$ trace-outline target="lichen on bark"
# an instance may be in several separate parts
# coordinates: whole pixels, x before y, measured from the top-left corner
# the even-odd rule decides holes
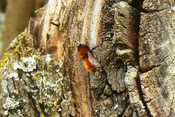
[[[71,115],[73,111],[70,109],[73,109],[71,100],[72,96],[69,86],[69,78],[63,76],[61,71],[63,63],[54,57],[49,54],[45,55],[41,55],[38,51],[33,48],[29,46],[29,41],[27,35],[26,30],[16,37],[10,45],[4,55],[4,57],[1,61],[1,68],[0,66],[1,74],[1,80],[2,92],[1,96],[3,103],[2,108],[4,116],[40,116],[44,117],[45,116],[67,116]]]
[[[4,97],[8,97],[4,101],[4,108],[5,114],[15,115],[21,112],[16,111],[23,106],[27,101],[29,105],[25,105],[25,110],[30,110],[27,112],[38,115],[49,116],[53,115],[58,116],[102,116],[155,116],[159,114],[163,116],[168,115],[174,115],[173,77],[168,77],[167,74],[173,76],[174,54],[167,49],[174,50],[173,45],[174,33],[172,33],[174,28],[174,17],[170,18],[170,16],[174,16],[174,12],[172,8],[160,11],[150,10],[148,3],[153,3],[148,0],[141,1],[137,4],[135,0],[124,0],[128,2],[117,0],[108,0],[74,1],[50,0],[45,10],[43,10],[39,18],[33,19],[29,22],[28,35],[32,46],[38,49],[26,48],[23,42],[11,47],[7,52],[1,64],[1,70],[5,69],[13,71],[12,74],[4,75],[2,83],[4,88],[3,92],[5,92]],[[81,43],[89,46],[90,51],[96,55],[102,67],[90,73],[85,70],[82,60],[78,55],[77,48]],[[64,62],[63,68],[58,65],[61,62],[46,53],[50,53]],[[19,99],[24,96],[25,98],[23,103]],[[63,75],[56,72],[63,70]],[[14,64],[8,64],[14,59]],[[164,13],[168,17],[162,17]],[[139,14],[139,10],[144,10]],[[164,37],[168,38],[165,42]],[[68,87],[70,82],[71,89]],[[52,100],[49,103],[47,99]],[[31,62],[31,66],[27,65]],[[163,30],[165,29],[172,29],[170,30]],[[161,49],[159,48],[161,44]],[[10,104],[5,102],[10,102]],[[75,107],[75,112],[73,106]]]

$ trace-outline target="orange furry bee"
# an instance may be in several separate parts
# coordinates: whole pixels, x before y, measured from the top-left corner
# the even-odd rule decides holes
[[[78,46],[78,53],[80,57],[84,60],[84,65],[88,72],[94,71],[97,67],[100,67],[100,64],[96,58],[90,53],[88,46],[81,44]]]

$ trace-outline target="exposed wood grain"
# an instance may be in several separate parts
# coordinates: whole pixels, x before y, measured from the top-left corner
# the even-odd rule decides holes
[[[36,19],[31,19],[29,24],[28,31],[25,36],[30,42],[30,46],[35,48],[34,54],[38,56],[44,55],[49,53],[64,63],[61,69],[64,76],[69,79],[68,82],[64,82],[66,91],[62,90],[65,96],[61,95],[67,100],[56,101],[58,105],[51,107],[48,105],[47,100],[42,101],[42,100],[35,99],[33,92],[30,92],[30,100],[29,100],[31,107],[25,109],[27,110],[26,114],[45,116],[78,116],[82,117],[97,116],[110,116],[131,115],[136,114],[131,105],[129,105],[130,101],[128,95],[125,82],[126,67],[126,63],[136,65],[137,37],[137,17],[134,9],[125,2],[121,2],[118,6],[115,6],[118,1],[112,0],[97,0],[85,1],[71,0],[67,1],[63,0],[50,0],[48,4],[39,13]],[[86,72],[81,59],[78,55],[77,48],[79,44],[85,44],[89,46],[90,50],[97,55],[97,57],[101,62],[102,67],[91,73]],[[29,79],[25,77],[26,73],[23,71],[17,71],[17,75],[22,72],[21,80],[25,79],[25,83],[21,86],[21,93],[26,84],[30,84]],[[46,87],[38,86],[38,89],[42,89],[39,94],[44,93]],[[7,114],[15,114],[17,113],[11,113],[5,106],[4,111]],[[37,82],[32,80],[33,84],[29,86],[31,90]],[[122,50],[127,52],[122,54],[118,51],[122,48],[127,50]],[[127,36],[119,36],[117,28],[120,28],[119,32]],[[127,28],[123,31],[119,26],[121,25]],[[70,82],[71,92],[69,92],[69,88],[66,90],[66,85],[68,88]],[[22,46],[18,43],[14,46],[18,51],[18,45]],[[122,21],[119,19],[124,17],[127,19]],[[41,56],[43,62],[45,57],[46,56]],[[45,70],[45,66],[41,69],[36,69],[39,70]],[[17,60],[21,61],[21,55]],[[47,81],[53,81],[55,80],[49,79]],[[7,104],[5,99],[4,105]],[[30,71],[32,75],[34,71]],[[11,76],[8,80],[12,80]],[[16,82],[21,85],[21,82]],[[44,81],[42,86],[45,86]],[[11,86],[12,90],[15,87]],[[123,13],[123,16],[119,15]],[[36,67],[40,68],[40,65]],[[38,95],[38,96],[42,98],[42,96]],[[16,106],[18,107],[18,102]]]
[[[6,72],[2,73],[3,95],[5,97],[3,101],[3,112],[7,115],[20,115],[21,113],[18,108],[27,110],[23,115],[50,116],[72,116],[81,117],[100,116],[105,117],[110,116],[114,117],[121,116],[175,116],[174,89],[174,62],[174,44],[175,16],[174,1],[169,0],[165,2],[160,0],[154,1],[144,0],[141,9],[139,5],[143,2],[137,4],[131,0],[126,0],[126,2],[115,0],[91,0],[87,1],[83,0],[49,0],[48,5],[41,11],[35,19],[31,19],[29,23],[28,32],[23,35],[21,41],[21,35],[16,39],[19,39],[10,45],[4,58],[1,62],[1,66],[0,71],[10,67]],[[94,56],[99,60],[101,67],[89,73],[86,70],[81,59],[78,55],[77,47],[81,44],[87,45]],[[25,58],[34,55],[36,62],[40,64],[34,65],[28,64]],[[53,56],[64,63],[61,68],[55,63],[59,63]],[[64,83],[54,83],[61,78],[65,78]],[[18,66],[18,70],[14,70],[13,64],[23,64]],[[47,96],[53,92],[53,98],[49,100]],[[33,77],[34,73],[38,73],[41,77]],[[29,65],[34,66],[29,70],[25,67]],[[17,74],[9,75],[11,70]],[[56,74],[58,66],[60,72]],[[52,62],[48,65],[50,58]],[[52,85],[47,85],[48,81]],[[35,48],[33,51],[31,47]],[[60,85],[62,88],[58,89]],[[7,103],[10,102],[15,105]],[[3,63],[8,63],[7,65]]]
[[[163,1],[164,0],[151,1],[145,0],[143,3],[143,8],[146,13],[141,13],[139,40],[139,49],[140,63],[140,67],[143,72],[140,76],[142,89],[144,96],[146,102],[152,116],[175,116],[174,89],[175,85],[174,78],[174,64],[175,64],[174,60],[175,56],[174,51],[175,50],[174,46],[175,40],[174,42],[175,36],[174,32],[175,28],[175,12],[173,9],[175,3],[173,0]]]

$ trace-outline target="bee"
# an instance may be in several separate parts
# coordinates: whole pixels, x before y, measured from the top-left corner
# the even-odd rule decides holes
[[[96,68],[101,66],[97,59],[92,55],[88,47],[88,46],[81,44],[78,46],[78,52],[79,56],[83,59],[83,62],[85,67],[88,72],[94,71]]]

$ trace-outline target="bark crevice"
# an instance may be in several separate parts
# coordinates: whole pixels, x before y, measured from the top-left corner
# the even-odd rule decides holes
[[[144,106],[147,113],[148,117],[152,117],[149,109],[147,106],[147,102],[145,101],[143,92],[142,91],[141,85],[140,78],[137,78],[135,79],[137,83],[138,92],[140,96],[140,100],[141,100]]]

